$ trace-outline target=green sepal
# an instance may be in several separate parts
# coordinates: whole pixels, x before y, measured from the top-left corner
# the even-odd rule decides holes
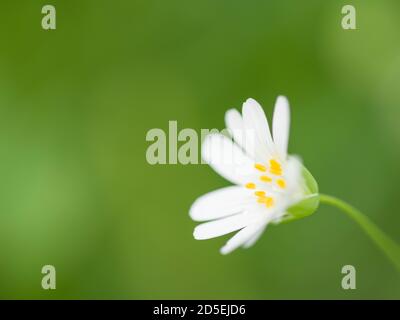
[[[283,217],[279,223],[283,223],[292,221],[300,219],[308,216],[314,213],[318,208],[319,204],[319,200],[318,185],[316,181],[310,172],[303,166],[302,173],[305,185],[304,188],[304,193],[305,195],[303,199],[294,205],[287,209],[287,215]]]

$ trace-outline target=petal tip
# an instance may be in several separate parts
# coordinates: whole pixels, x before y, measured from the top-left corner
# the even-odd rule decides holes
[[[220,251],[220,252],[222,255],[226,255],[230,253],[232,251],[226,246],[225,246],[221,248]]]
[[[248,103],[257,102],[255,99],[250,97],[251,98],[246,99],[245,103],[246,102],[250,102]]]
[[[196,200],[192,205],[189,210],[189,216],[192,220],[196,221],[196,210],[193,208],[195,208]]]
[[[279,95],[277,98],[276,103],[277,108],[279,106],[288,106],[289,104],[288,98],[287,97],[283,95]]]
[[[248,106],[260,106],[258,102],[254,99],[253,98],[249,98],[243,103],[243,107]]]
[[[198,228],[196,227],[193,232],[193,236],[195,240],[201,240],[201,237],[199,235]]]

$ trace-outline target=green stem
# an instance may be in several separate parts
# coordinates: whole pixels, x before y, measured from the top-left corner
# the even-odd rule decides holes
[[[345,202],[337,198],[328,195],[320,194],[320,202],[334,206],[342,210],[360,226],[364,231],[375,243],[386,255],[396,267],[400,272],[400,246],[391,239],[382,231],[366,216],[358,210]]]

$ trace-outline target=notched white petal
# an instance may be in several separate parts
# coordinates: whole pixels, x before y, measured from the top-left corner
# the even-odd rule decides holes
[[[244,188],[239,186],[231,186],[210,192],[198,198],[193,204],[189,212],[191,218],[196,221],[205,221],[217,219],[242,212],[250,199],[248,194]]]
[[[228,241],[220,250],[221,254],[227,254],[231,252],[237,248],[241,246],[254,236],[259,231],[261,226],[258,224],[253,224],[246,227],[238,232],[230,239]]]
[[[253,171],[253,160],[248,157],[238,145],[234,144],[232,140],[221,134],[209,134],[206,138],[202,146],[202,156],[205,162],[209,164],[218,174],[235,184],[240,184],[242,185],[248,182],[248,177]]]
[[[274,147],[272,138],[268,123],[267,118],[261,106],[255,100],[250,98],[243,104],[242,113],[245,130],[249,133],[254,132],[255,136],[255,143],[254,148],[256,152],[257,160],[263,161],[268,154],[272,154],[274,151]]]
[[[229,109],[225,114],[225,123],[227,128],[232,136],[234,140],[239,146],[243,148],[245,147],[244,142],[244,129],[243,120],[241,114],[235,109]]]
[[[243,248],[247,248],[246,249],[254,245],[258,240],[264,232],[266,228],[266,226],[262,226],[260,230],[256,231],[243,245]]]
[[[196,240],[203,240],[218,237],[238,230],[243,228],[253,221],[254,217],[245,212],[246,213],[241,213],[214,221],[204,223],[196,227],[194,231],[193,235]]]

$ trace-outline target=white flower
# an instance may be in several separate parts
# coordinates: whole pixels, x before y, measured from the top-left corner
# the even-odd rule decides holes
[[[194,237],[199,240],[208,239],[238,231],[221,249],[221,254],[226,254],[241,246],[247,248],[254,244],[262,234],[269,223],[277,223],[296,219],[311,214],[318,205],[318,192],[317,185],[311,175],[301,164],[298,158],[287,155],[290,121],[290,113],[288,101],[285,97],[279,96],[276,101],[272,125],[272,137],[267,119],[261,106],[253,99],[249,99],[243,104],[242,115],[235,109],[227,110],[225,117],[225,122],[228,130],[234,141],[222,134],[212,134],[207,136],[202,146],[202,157],[215,171],[235,185],[220,189],[204,195],[196,200],[190,210],[190,217],[196,221],[208,221],[196,227],[194,231]]]

